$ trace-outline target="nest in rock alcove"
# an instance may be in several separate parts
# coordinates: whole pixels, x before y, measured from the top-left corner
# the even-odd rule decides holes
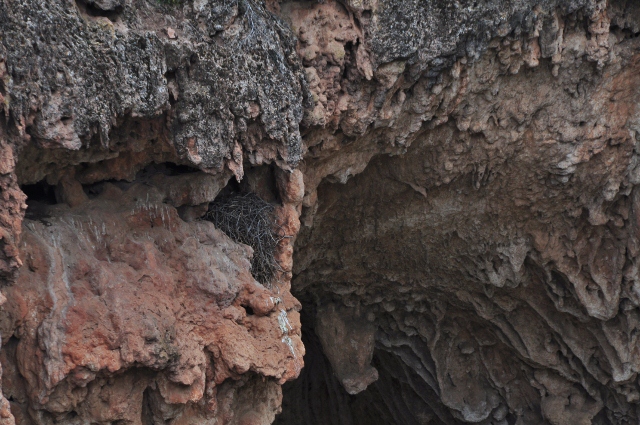
[[[204,218],[211,222],[234,241],[251,246],[254,252],[251,264],[251,271],[254,278],[265,286],[270,287],[272,280],[281,269],[275,258],[275,250],[282,237],[278,235],[274,212],[274,206],[252,193],[241,194],[236,192],[215,200],[210,204],[209,209]]]

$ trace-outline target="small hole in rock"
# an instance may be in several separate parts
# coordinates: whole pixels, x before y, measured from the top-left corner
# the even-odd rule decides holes
[[[47,208],[48,206],[57,204],[56,191],[55,186],[50,185],[44,180],[34,184],[20,186],[27,197],[27,209],[25,213],[25,218],[32,220],[41,220],[48,217]]]
[[[76,0],[76,3],[81,13],[88,17],[93,18],[103,17],[108,19],[114,23],[122,13],[124,9],[122,6],[116,6],[111,10],[104,10],[96,6],[95,2],[83,0]]]
[[[27,205],[30,206],[34,203],[38,203],[48,205],[55,205],[57,202],[55,192],[55,186],[50,185],[44,180],[34,184],[26,185],[21,186],[21,190],[24,192],[27,197]]]

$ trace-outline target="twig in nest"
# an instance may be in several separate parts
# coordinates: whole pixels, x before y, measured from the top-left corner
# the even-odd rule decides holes
[[[251,246],[254,252],[251,264],[251,272],[255,279],[265,286],[271,287],[271,282],[277,272],[282,271],[274,256],[275,250],[282,237],[277,234],[274,213],[274,206],[252,193],[242,194],[235,193],[216,200],[210,204],[209,210],[204,218],[211,222],[234,241]]]

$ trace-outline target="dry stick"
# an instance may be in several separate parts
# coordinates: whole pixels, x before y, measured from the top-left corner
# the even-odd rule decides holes
[[[274,207],[251,192],[246,194],[233,194],[216,200],[210,204],[209,210],[204,218],[209,221],[213,222],[215,226],[226,234],[234,241],[251,246],[254,251],[251,267],[252,274],[256,280],[265,286],[271,287],[271,281],[282,269],[275,259],[275,250],[279,242],[288,236],[277,234],[274,213]]]

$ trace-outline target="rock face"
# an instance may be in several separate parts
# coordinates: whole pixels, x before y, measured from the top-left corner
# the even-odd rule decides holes
[[[638,306],[638,204],[639,77],[638,5],[621,2],[558,5],[547,14],[543,4],[519,16],[517,3],[503,13],[516,13],[501,24],[476,59],[470,48],[483,43],[481,34],[449,49],[450,38],[423,33],[430,47],[421,47],[419,39],[393,38],[380,22],[399,18],[391,12],[370,18],[372,83],[347,78],[310,84],[313,94],[340,85],[342,107],[323,119],[332,130],[304,135],[310,147],[304,166],[306,195],[294,260],[293,292],[303,302],[303,331],[318,336],[305,338],[307,349],[323,351],[327,359],[313,358],[299,379],[285,387],[284,413],[276,423],[361,424],[375,423],[616,424],[637,422],[639,360],[637,346]],[[375,329],[371,367],[377,368],[377,382],[362,360],[366,350],[359,339],[362,320]],[[418,10],[435,19],[422,28],[446,28],[450,18]],[[356,59],[332,75],[351,77],[359,65]],[[353,397],[353,381],[368,388]],[[346,382],[342,370],[361,371]],[[459,22],[468,22],[462,12],[451,11]],[[429,62],[429,55],[454,54]],[[412,4],[406,25],[414,21]],[[383,1],[376,11],[389,10]],[[351,352],[358,345],[360,357]]]
[[[640,5],[633,0],[337,1],[92,0],[2,1],[0,5],[0,238],[2,390],[0,424],[330,424],[616,424],[639,422],[640,228]],[[275,226],[281,239],[274,254],[280,269],[272,283],[261,285],[250,275],[252,249],[231,239],[202,217],[215,197],[237,191],[254,193],[275,206]]]
[[[303,350],[299,334],[295,300],[289,295],[278,299],[250,276],[248,249],[231,241],[208,221],[183,222],[174,208],[162,203],[164,196],[158,191],[135,185],[125,192],[107,183],[99,196],[73,209],[59,204],[43,210],[41,218],[25,221],[21,252],[25,262],[14,285],[5,291],[11,302],[6,308],[3,335],[14,334],[16,339],[7,341],[4,362],[18,366],[4,377],[12,384],[5,393],[20,410],[18,423],[30,415],[43,423],[88,423],[92,421],[142,423],[140,408],[147,403],[152,416],[168,421],[183,415],[185,406],[191,402],[189,417],[202,423],[216,423],[229,416],[230,392],[265,392],[260,404],[242,406],[247,411],[230,422],[243,424],[243,417],[260,413],[261,423],[271,423],[280,403],[279,383],[299,374]],[[288,342],[272,343],[282,338],[281,321],[286,319]],[[244,375],[245,380],[233,384],[224,381]],[[257,375],[270,380],[256,380]]]
[[[209,2],[170,3],[116,1],[75,2],[0,3],[0,90],[4,120],[0,123],[2,191],[0,268],[7,300],[2,316],[4,381],[0,418],[6,424],[170,423],[177,424],[270,424],[281,407],[281,383],[300,374],[304,351],[300,339],[299,304],[289,293],[291,246],[303,190],[290,171],[302,159],[299,127],[308,91],[290,30],[257,3]],[[283,268],[276,280],[266,287],[255,282],[250,271],[251,248],[235,243],[201,217],[232,176],[269,201],[284,193],[275,214],[283,237],[275,254]],[[285,171],[276,185],[272,168],[266,175],[258,165],[271,163]],[[256,167],[245,174],[244,166]]]

